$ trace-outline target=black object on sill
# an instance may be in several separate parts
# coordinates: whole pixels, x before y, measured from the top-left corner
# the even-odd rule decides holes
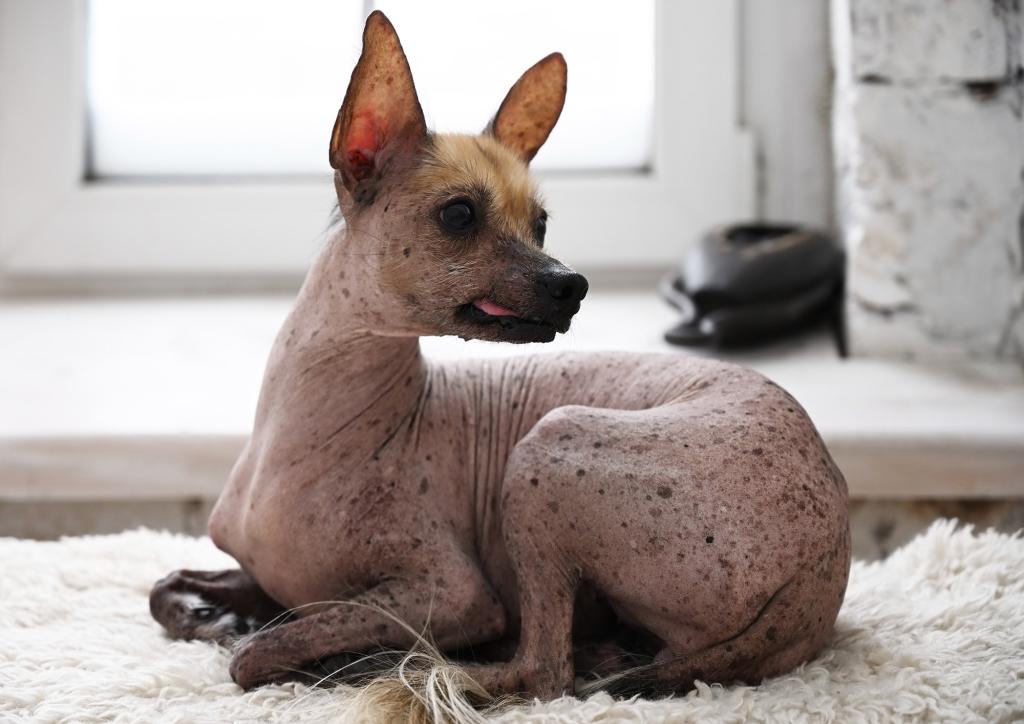
[[[803,328],[831,313],[833,322],[837,321],[843,282],[844,255],[831,236],[823,232],[792,225],[770,224],[740,224],[715,229],[707,233],[685,257],[678,270],[662,281],[661,295],[682,313],[682,321],[664,335],[670,343],[688,346],[742,347],[768,341]]]

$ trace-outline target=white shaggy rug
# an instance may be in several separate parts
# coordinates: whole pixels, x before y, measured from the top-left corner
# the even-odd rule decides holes
[[[494,719],[503,722],[587,722],[900,721],[1001,722],[1024,721],[1024,539],[988,532],[975,535],[944,520],[881,564],[854,564],[849,590],[832,645],[821,656],[793,673],[750,687],[701,686],[686,697],[657,701],[616,701],[603,693],[582,701],[569,698],[504,711]],[[215,568],[232,565],[209,541],[140,530],[112,536],[75,538],[50,543],[0,539],[0,722],[120,722],[345,721],[350,689],[314,690],[298,685],[274,686],[243,694],[228,678],[228,651],[208,643],[169,642],[148,615],[147,596],[150,583],[176,567]]]

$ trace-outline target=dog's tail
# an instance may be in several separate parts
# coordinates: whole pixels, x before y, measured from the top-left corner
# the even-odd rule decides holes
[[[447,659],[425,632],[419,632],[389,610],[380,606],[347,602],[351,605],[370,608],[398,623],[410,634],[415,643],[409,651],[381,650],[356,658],[344,655],[322,662],[315,686],[326,683],[347,685],[353,696],[346,701],[345,719],[362,724],[389,724],[393,722],[408,722],[412,724],[484,724],[487,715],[521,701],[511,698],[494,698],[457,663]]]
[[[409,722],[416,724],[484,724],[488,716],[508,708],[527,704],[523,699],[512,697],[494,698],[457,663],[448,659],[427,640],[421,639],[414,650],[407,652],[383,652],[365,657],[349,666],[361,673],[334,677],[336,681],[356,685],[355,693],[349,701],[346,716],[359,723]],[[657,673],[664,664],[648,662],[627,666],[612,674],[589,677],[578,685],[576,695],[584,698],[601,690],[620,698],[647,695],[666,696],[676,691],[665,688]],[[375,668],[368,666],[371,661]]]
[[[506,702],[492,700],[488,693],[457,664],[448,660],[435,648],[424,642],[414,650],[406,653],[389,670],[380,672],[371,678],[363,678],[346,708],[346,716],[357,722],[408,722],[416,724],[483,724],[487,711],[492,712],[503,706]]]

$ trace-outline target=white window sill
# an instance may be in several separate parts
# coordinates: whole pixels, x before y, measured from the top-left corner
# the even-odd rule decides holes
[[[215,498],[250,428],[264,363],[272,340],[291,302],[286,296],[181,299],[55,300],[9,301],[0,307],[0,333],[4,342],[0,370],[0,500],[174,500]],[[756,368],[789,390],[808,410],[847,477],[853,496],[875,498],[1024,497],[1024,374],[1019,368],[980,364],[957,370],[935,369],[903,362],[839,359],[827,335],[820,332],[757,351],[731,354],[727,357]],[[675,313],[649,292],[593,292],[568,334],[536,351],[618,349],[685,353],[663,342],[660,334],[675,321]],[[424,340],[425,353],[434,357],[517,354],[536,350],[444,338]]]

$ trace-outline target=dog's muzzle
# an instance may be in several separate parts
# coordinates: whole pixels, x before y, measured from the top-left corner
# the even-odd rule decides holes
[[[559,332],[567,331],[572,318],[579,310],[581,301],[586,295],[590,285],[585,277],[558,264],[558,267],[546,270],[538,275],[535,283],[538,306],[542,317],[554,325]]]

